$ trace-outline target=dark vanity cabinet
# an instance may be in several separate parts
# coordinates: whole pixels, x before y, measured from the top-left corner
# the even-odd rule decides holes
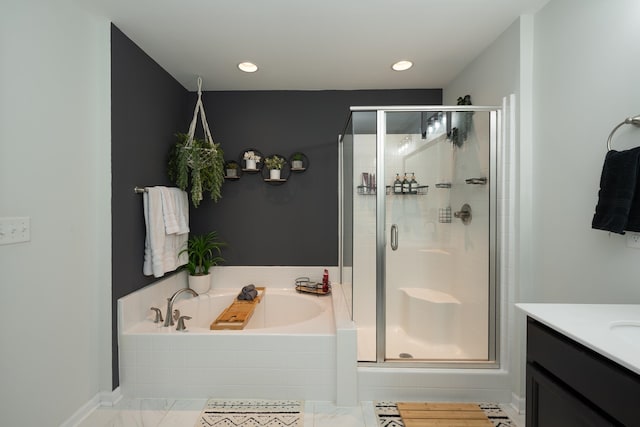
[[[526,427],[621,426],[640,426],[640,376],[535,320],[528,317],[527,324],[526,408]]]

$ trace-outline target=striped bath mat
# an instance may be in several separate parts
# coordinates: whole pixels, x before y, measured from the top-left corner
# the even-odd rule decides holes
[[[398,409],[397,403],[393,402],[375,402],[375,411],[379,427],[406,427]],[[494,427],[516,427],[516,425],[497,404],[491,403],[478,403],[479,408],[481,409]],[[468,423],[463,425],[474,425]]]
[[[240,400],[220,399],[210,399],[205,405],[195,426],[200,427],[282,427],[303,427],[303,402],[294,400],[260,400],[244,399]]]

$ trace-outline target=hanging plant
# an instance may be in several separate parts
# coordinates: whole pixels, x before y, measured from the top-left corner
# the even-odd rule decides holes
[[[219,144],[210,145],[203,139],[194,138],[189,146],[188,143],[189,135],[181,133],[176,134],[177,142],[170,150],[169,154],[168,171],[169,178],[180,188],[186,191],[190,187],[191,199],[194,207],[198,207],[203,197],[203,193],[209,192],[212,200],[216,203],[221,197],[221,187],[224,180],[224,154]]]
[[[198,76],[198,97],[193,118],[187,135],[180,133],[176,134],[178,141],[170,150],[169,154],[168,171],[169,177],[180,188],[186,191],[189,186],[193,206],[198,207],[203,197],[203,192],[209,192],[212,200],[216,203],[221,197],[221,187],[224,180],[224,154],[219,144],[214,143],[207,122],[201,98],[202,93],[201,89],[202,81]],[[195,138],[195,130],[199,112],[204,130],[204,139]]]

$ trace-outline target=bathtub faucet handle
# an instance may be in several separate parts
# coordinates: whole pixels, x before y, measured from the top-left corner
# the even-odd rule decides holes
[[[176,330],[178,331],[182,331],[186,330],[186,326],[184,322],[185,320],[189,320],[193,319],[189,316],[185,316],[179,316],[177,324]]]
[[[154,323],[160,323],[164,321],[162,315],[160,308],[152,307],[149,309],[152,310],[155,312],[155,318]]]

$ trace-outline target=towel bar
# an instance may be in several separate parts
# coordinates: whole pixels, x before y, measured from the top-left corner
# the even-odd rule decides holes
[[[607,140],[607,147],[608,151],[612,150],[611,146],[611,142],[613,135],[617,130],[619,128],[625,124],[631,124],[635,126],[640,127],[640,115],[636,115],[638,116],[629,117],[615,127],[613,129],[609,135],[608,139]]]
[[[138,187],[137,187],[138,186],[134,187],[134,193],[139,194],[141,194],[149,191],[146,188]]]

